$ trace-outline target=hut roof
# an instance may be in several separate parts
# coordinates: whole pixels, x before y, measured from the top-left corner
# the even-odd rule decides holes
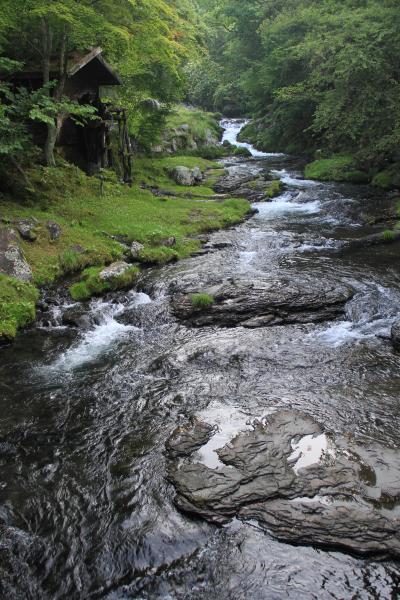
[[[122,82],[119,76],[105,60],[102,55],[102,50],[99,46],[88,52],[84,53],[80,52],[74,52],[69,55],[67,66],[68,77],[69,81],[79,74],[90,65],[91,69],[91,77],[96,78],[96,83],[100,86],[122,85]],[[35,80],[42,79],[42,70],[36,65],[27,65],[25,69],[12,74],[12,80],[27,80],[25,79]],[[50,77],[57,77],[58,73],[58,66],[56,60],[53,60],[50,67]]]

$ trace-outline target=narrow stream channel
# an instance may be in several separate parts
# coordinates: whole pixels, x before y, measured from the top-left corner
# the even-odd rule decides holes
[[[62,326],[61,315],[70,308],[66,301],[55,301],[51,321],[21,335],[13,347],[0,349],[0,597],[9,599],[115,599],[165,600],[396,599],[400,593],[400,570],[397,563],[386,560],[361,559],[341,552],[282,543],[260,529],[256,523],[234,520],[222,529],[178,511],[173,502],[174,490],[166,479],[165,442],[178,424],[195,415],[218,427],[216,435],[199,451],[197,459],[215,469],[219,460],[215,451],[256,420],[282,409],[297,409],[309,415],[331,431],[398,449],[400,421],[400,356],[394,353],[388,339],[391,326],[400,313],[400,286],[397,245],[350,249],[347,242],[382,229],[382,225],[371,225],[390,205],[390,199],[365,186],[313,182],[302,179],[302,161],[282,155],[260,153],[252,148],[252,160],[227,159],[226,166],[232,176],[268,169],[280,174],[286,190],[272,202],[255,205],[259,212],[242,226],[211,235],[213,251],[149,273],[141,291],[92,301],[85,330]],[[311,287],[321,281],[349,285],[356,291],[342,318],[332,322],[252,329],[185,328],[171,316],[168,296],[178,281],[210,282],[240,275],[253,279],[269,276],[308,280]],[[225,139],[234,142],[244,122],[225,121]],[[325,440],[320,436],[315,452],[323,451]],[[293,447],[294,456],[300,456],[301,448]]]

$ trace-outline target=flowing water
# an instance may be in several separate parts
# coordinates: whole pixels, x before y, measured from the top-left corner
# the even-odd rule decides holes
[[[323,184],[302,180],[302,162],[283,155],[259,153],[250,147],[254,157],[248,161],[227,160],[227,167],[232,174],[276,170],[286,185],[285,192],[271,203],[257,204],[259,212],[250,220],[232,230],[213,234],[211,241],[217,250],[146,274],[141,293],[118,294],[90,303],[90,326],[84,330],[63,327],[60,318],[67,304],[56,305],[49,321],[21,335],[13,347],[0,349],[0,597],[10,599],[126,599],[210,600],[347,599],[395,599],[400,595],[400,568],[395,562],[359,559],[343,553],[281,544],[253,524],[234,520],[228,527],[220,528],[178,512],[173,503],[174,490],[166,480],[165,441],[178,424],[195,414],[216,426],[216,435],[198,454],[196,459],[216,469],[219,459],[215,452],[236,434],[280,408],[298,409],[313,416],[332,432],[349,433],[364,441],[377,441],[392,448],[398,448],[400,420],[400,357],[394,353],[388,340],[391,325],[400,312],[400,280],[398,270],[398,245],[351,249],[347,242],[380,229],[369,224],[389,207],[391,201],[370,188],[340,184]],[[260,329],[188,329],[176,323],[170,314],[168,296],[175,283],[186,279],[201,282],[241,275],[255,279],[269,274],[311,281],[332,280],[349,284],[356,292],[341,321]],[[310,456],[323,452],[327,440],[322,436],[313,440],[302,440],[293,447],[293,459]],[[234,142],[243,122],[227,121],[225,138]]]

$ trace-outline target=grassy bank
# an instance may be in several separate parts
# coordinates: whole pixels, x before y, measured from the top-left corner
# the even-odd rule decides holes
[[[41,200],[30,205],[17,203],[14,199],[3,197],[0,201],[0,213],[4,222],[14,223],[18,219],[34,218],[38,221],[35,230],[37,237],[34,242],[21,240],[20,245],[33,272],[33,287],[19,284],[21,298],[29,304],[29,309],[18,311],[15,292],[16,281],[0,279],[0,301],[2,308],[0,315],[0,336],[13,337],[17,329],[33,320],[37,287],[50,283],[67,274],[110,263],[128,257],[130,244],[135,240],[144,246],[135,261],[145,265],[160,264],[186,257],[199,249],[201,243],[194,237],[199,234],[230,226],[241,221],[250,208],[246,200],[234,199],[220,200],[208,199],[214,193],[208,185],[189,187],[176,185],[169,175],[174,166],[200,167],[206,177],[205,183],[209,184],[220,166],[216,163],[193,157],[171,157],[158,159],[140,159],[135,162],[135,185],[131,188],[118,184],[111,174],[107,174],[101,196],[99,179],[87,177],[75,167],[66,164],[53,170],[44,168],[26,173],[31,180],[40,182]],[[92,270],[82,274],[82,284],[75,292],[75,297],[83,299],[103,290],[97,290]],[[46,224],[54,220],[61,228],[61,237],[52,242]],[[159,189],[160,196],[152,193]],[[162,190],[169,193],[164,196]]]
[[[332,156],[334,157],[314,161],[308,164],[305,169],[305,178],[313,180],[359,183],[366,183],[370,182],[370,176],[365,172],[358,169],[353,157],[344,155]]]

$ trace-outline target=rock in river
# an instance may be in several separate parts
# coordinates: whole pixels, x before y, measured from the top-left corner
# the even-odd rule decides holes
[[[259,525],[279,539],[290,543],[334,547],[360,554],[390,555],[400,559],[400,481],[398,475],[400,467],[400,454],[394,450],[371,443],[364,445],[346,436],[337,436],[325,431],[314,419],[303,413],[285,410],[274,414],[265,421],[255,423],[252,430],[241,433],[216,452],[222,464],[215,469],[202,463],[203,455],[196,454],[201,442],[206,443],[214,434],[205,423],[190,423],[186,433],[181,427],[166,445],[169,459],[169,477],[176,490],[176,505],[184,511],[198,515],[211,522],[223,525],[235,517],[245,520],[256,519]]]
[[[391,338],[392,344],[395,349],[396,350],[400,351],[400,320],[398,320],[393,324],[391,332]]]
[[[191,298],[199,290],[194,288],[176,294],[173,298],[173,308],[175,316],[187,325],[195,327],[217,325],[225,327],[241,326],[251,328],[288,324],[318,322],[334,319],[344,313],[344,305],[353,295],[353,290],[337,282],[323,283],[305,281],[293,283],[285,279],[269,278],[264,280],[231,279],[200,291],[214,298],[214,303],[206,308],[200,309],[192,303]]]

